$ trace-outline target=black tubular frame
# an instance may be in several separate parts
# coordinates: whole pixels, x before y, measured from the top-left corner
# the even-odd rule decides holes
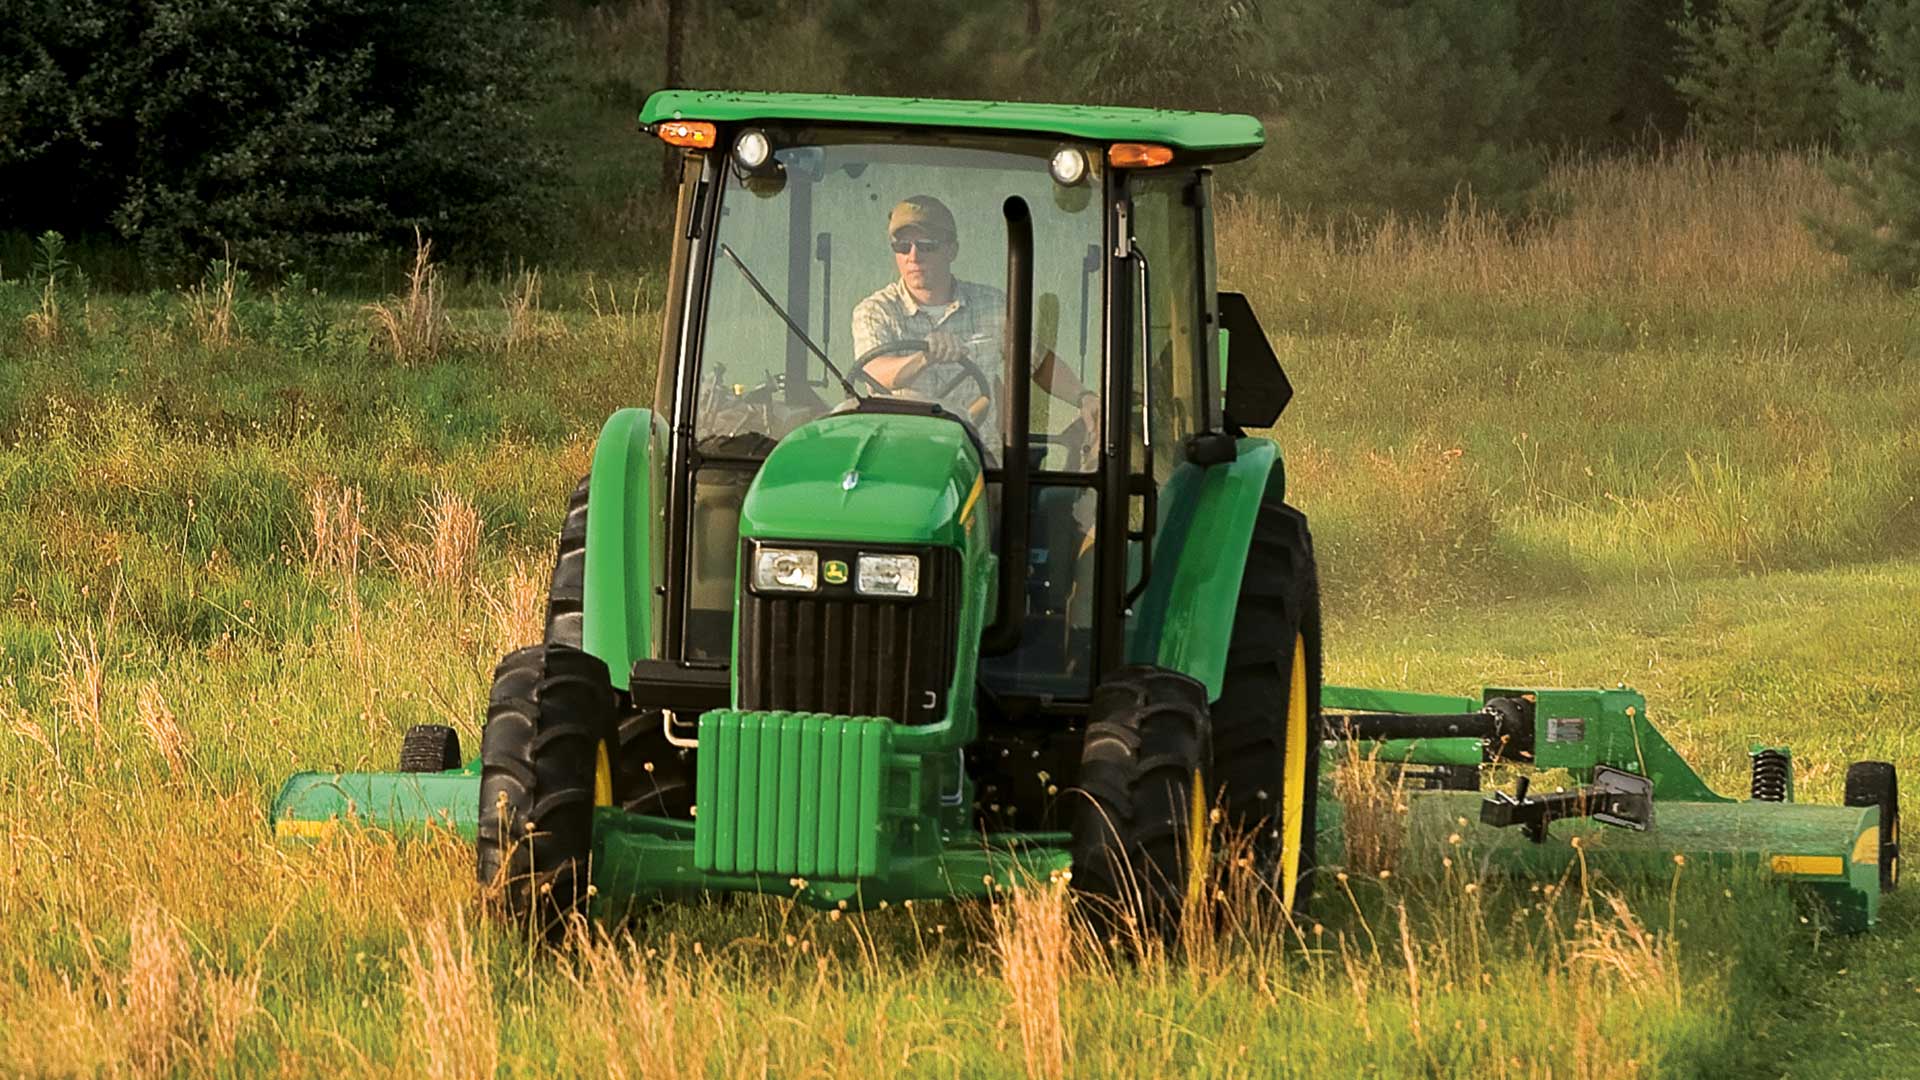
[[[1009,441],[1003,454],[1001,506],[1006,517],[1000,531],[997,617],[983,633],[979,651],[985,656],[1006,655],[1019,646],[1024,620],[1028,571],[1030,449],[1033,288],[1033,237],[1031,213],[1024,199],[1015,195],[1004,202],[1003,211],[1007,228],[1007,314],[1004,351],[1010,414],[1005,426]]]

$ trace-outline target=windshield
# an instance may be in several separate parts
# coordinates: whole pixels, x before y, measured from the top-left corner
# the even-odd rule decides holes
[[[1059,144],[1032,140],[958,138],[910,144],[804,132],[773,133],[775,168],[751,176],[728,160],[707,300],[696,409],[696,438],[707,454],[759,457],[794,428],[865,396],[895,396],[936,402],[972,424],[995,466],[1004,440],[1006,231],[1002,207],[1009,196],[1024,197],[1032,213],[1035,251],[1032,428],[1039,468],[1088,472],[1096,465],[1100,342],[1101,204],[1097,154],[1087,154],[1088,173],[1072,186],[1055,183],[1048,164]]]

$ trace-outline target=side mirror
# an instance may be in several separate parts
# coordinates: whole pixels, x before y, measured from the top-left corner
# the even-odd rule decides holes
[[[1266,428],[1275,423],[1293,395],[1293,389],[1247,298],[1238,292],[1218,292],[1224,370],[1224,419],[1230,429]]]

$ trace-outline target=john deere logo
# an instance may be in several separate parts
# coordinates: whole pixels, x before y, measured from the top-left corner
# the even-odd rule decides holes
[[[829,560],[824,564],[823,575],[826,582],[836,585],[847,583],[848,578],[848,566],[844,561],[836,560]]]

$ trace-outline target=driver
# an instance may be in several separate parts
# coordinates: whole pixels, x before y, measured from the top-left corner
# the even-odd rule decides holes
[[[924,350],[881,356],[867,363],[863,372],[891,392],[903,391],[933,401],[968,419],[984,434],[1000,431],[996,400],[983,394],[975,380],[961,377],[960,364],[971,361],[998,385],[1006,303],[1004,292],[989,285],[959,280],[951,271],[960,246],[955,219],[945,203],[930,195],[912,195],[892,208],[886,228],[899,277],[861,301],[854,310],[852,331],[855,356],[892,341],[925,340]],[[1097,432],[1099,398],[1048,350],[1037,362],[1033,374],[1037,386],[1077,409],[1084,434]]]

